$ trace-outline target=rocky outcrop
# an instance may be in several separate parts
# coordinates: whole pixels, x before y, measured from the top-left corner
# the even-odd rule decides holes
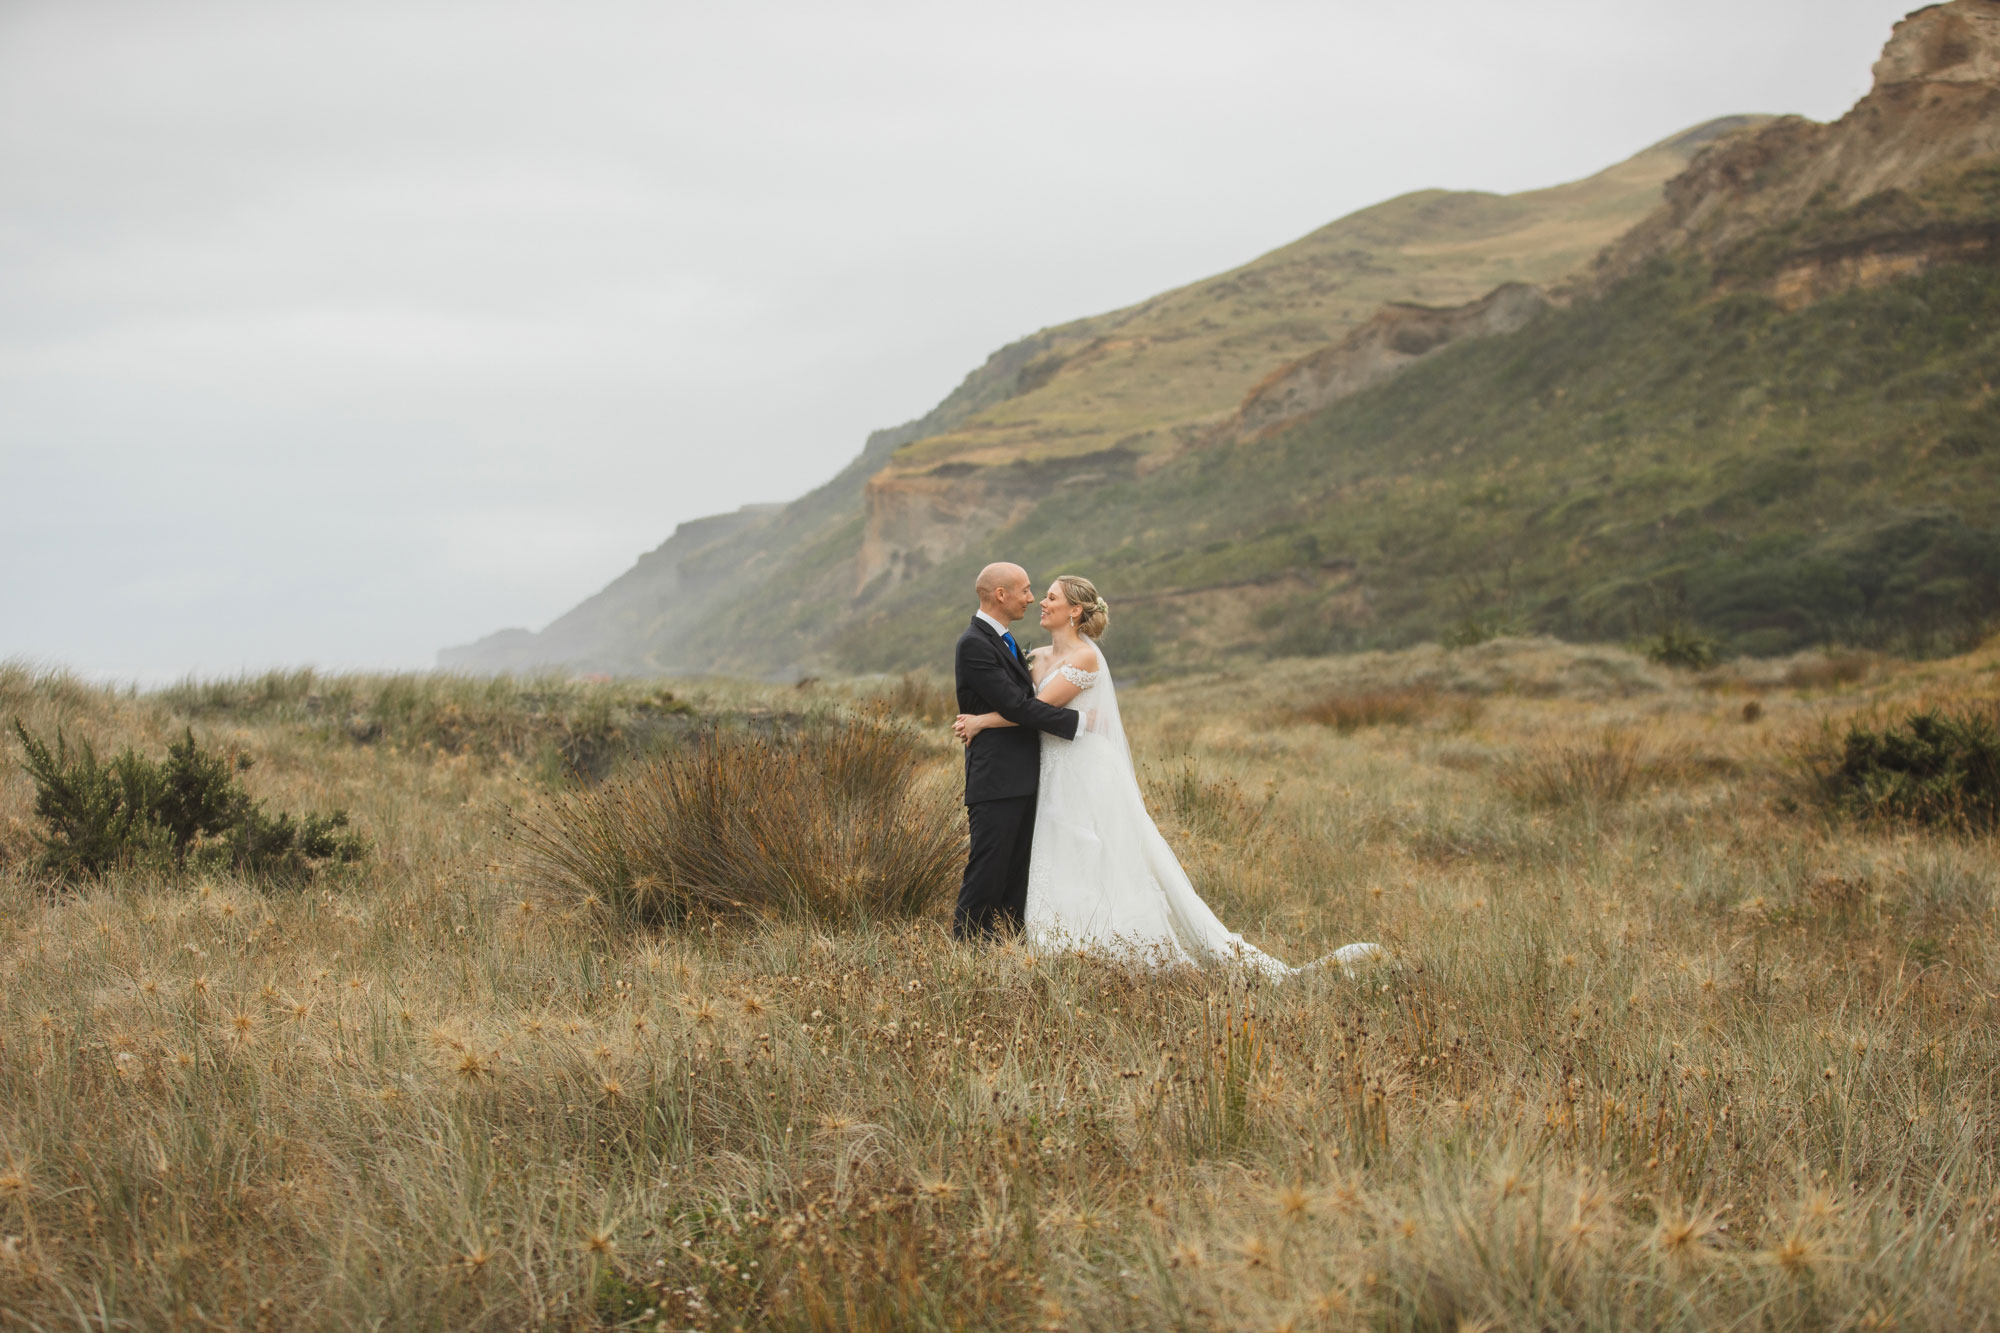
[[[1852,285],[1904,276],[1933,263],[1986,255],[1993,244],[1988,226],[1938,225],[1893,206],[1899,197],[1921,191],[1980,162],[2000,157],[2000,0],[1953,0],[1913,12],[1896,25],[1874,69],[1872,90],[1839,119],[1826,125],[1792,115],[1723,141],[1697,156],[1686,171],[1668,183],[1661,208],[1599,256],[1587,274],[1560,293],[1565,296],[1600,292],[1660,255],[1695,255],[1720,264],[1724,285],[1761,287],[1788,304],[1800,304]],[[1800,232],[1790,253],[1761,253],[1755,266],[1740,262],[1739,247],[1790,225]],[[1799,223],[1846,213],[1839,235],[1826,237]]]
[[[1252,388],[1236,411],[1211,437],[1215,442],[1242,443],[1262,438],[1388,377],[1455,342],[1515,331],[1550,305],[1547,296],[1529,284],[1513,283],[1501,286],[1479,300],[1455,307],[1431,307],[1405,303],[1390,304],[1339,342],[1278,369]]]
[[[864,497],[867,518],[857,564],[854,592],[859,595],[888,589],[957,554],[990,533],[1019,521],[1041,500],[1059,488],[1095,485],[1134,476],[1141,458],[1132,450],[1115,448],[1091,454],[989,466],[950,461],[923,472],[887,468],[869,480]]]

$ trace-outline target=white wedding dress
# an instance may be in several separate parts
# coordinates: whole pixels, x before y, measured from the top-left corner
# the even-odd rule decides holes
[[[1381,956],[1380,945],[1353,943],[1305,967],[1291,967],[1228,930],[1199,895],[1146,809],[1122,726],[1108,664],[1100,656],[1100,670],[1090,673],[1065,665],[1056,670],[1081,690],[1069,706],[1081,715],[1075,740],[1041,735],[1039,790],[1025,904],[1024,937],[1037,948],[1082,950],[1145,966],[1233,964],[1279,979],[1332,963],[1351,975],[1358,964]]]

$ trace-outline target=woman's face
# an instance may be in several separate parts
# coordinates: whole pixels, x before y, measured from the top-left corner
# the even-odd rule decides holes
[[[1045,629],[1052,630],[1070,625],[1073,620],[1073,604],[1067,599],[1061,582],[1057,580],[1050,583],[1047,593],[1041,602],[1040,623]]]

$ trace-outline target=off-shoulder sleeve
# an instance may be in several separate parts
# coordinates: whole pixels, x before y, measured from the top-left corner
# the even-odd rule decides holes
[[[1084,671],[1071,665],[1065,664],[1058,668],[1058,674],[1081,690],[1090,688],[1096,682],[1099,673]]]

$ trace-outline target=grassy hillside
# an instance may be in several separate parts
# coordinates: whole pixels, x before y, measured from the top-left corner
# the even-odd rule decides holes
[[[1393,645],[1505,625],[1585,638],[1628,635],[1683,617],[1742,651],[1775,652],[1826,639],[1906,644],[1959,635],[2000,610],[2000,408],[1992,382],[2000,357],[2000,268],[1958,263],[1791,312],[1754,287],[1793,253],[1782,237],[1758,236],[1714,269],[1702,262],[1657,263],[1600,299],[1548,314],[1522,332],[1449,349],[1271,441],[1191,454],[1139,479],[1058,492],[982,548],[1022,559],[1039,578],[1070,570],[1094,577],[1113,603],[1112,656],[1201,662],[1231,651],[1294,653]],[[847,663],[875,668],[934,660],[958,620],[977,557],[967,556],[896,592],[894,608],[857,619],[839,645]],[[1956,176],[1900,207],[1959,213],[1991,197],[1998,173],[1989,167]],[[1854,224],[1851,215],[1805,219],[1792,231],[1817,240]]]
[[[1095,453],[1117,445],[1141,453],[1178,446],[1180,429],[1224,415],[1269,371],[1334,342],[1389,301],[1452,306],[1479,298],[1503,282],[1547,283],[1578,269],[1657,206],[1662,186],[1707,143],[1764,118],[1728,117],[1689,130],[1581,181],[1509,195],[1470,191],[1422,190],[1361,210],[1241,267],[1120,310],[1043,331],[1041,352],[1023,368],[1018,392],[904,448],[891,461],[898,470],[929,470],[943,463],[987,464]]]
[[[1252,941],[1296,960],[1361,936],[1393,944],[1402,964],[1358,984],[1327,976],[1247,990],[1214,972],[1140,978],[1082,959],[951,943],[941,898],[916,922],[706,921],[639,930],[595,900],[524,880],[509,827],[563,805],[551,744],[654,714],[655,687],[279,676],[137,696],[0,666],[0,719],[156,752],[182,729],[251,761],[242,778],[261,800],[351,809],[371,855],[313,892],[137,871],[58,889],[33,870],[33,788],[7,755],[0,793],[0,1325],[34,1328],[940,1330],[1976,1328],[2000,1302],[1995,1226],[2000,959],[1993,838],[1835,823],[1798,798],[1789,755],[1854,717],[1991,699],[2000,649],[1923,665],[1820,658],[1734,664],[1698,681],[1615,651],[1509,639],[1469,649],[1295,660],[1156,684],[1124,696],[1152,808],[1207,899]],[[675,684],[702,724],[741,727],[810,711],[855,716],[854,690]],[[925,784],[950,790],[958,754],[937,723],[910,740]],[[602,794],[687,744],[664,732],[617,759]],[[640,842],[662,830],[610,799],[605,820]]]

